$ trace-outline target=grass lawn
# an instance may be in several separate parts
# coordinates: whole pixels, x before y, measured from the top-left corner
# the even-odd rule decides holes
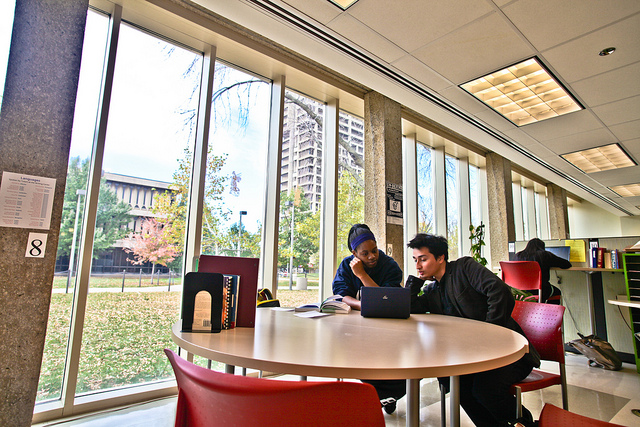
[[[84,393],[169,378],[174,375],[162,349],[167,348],[177,349],[171,338],[171,326],[178,320],[181,300],[181,292],[93,292],[88,294],[87,308],[76,393]],[[37,398],[39,401],[60,398],[73,297],[72,288],[69,293],[53,293]],[[288,280],[277,290],[277,296],[282,306],[295,306],[318,301],[318,287],[307,290],[288,290]],[[92,277],[92,287],[122,287],[122,278],[99,279],[95,283]],[[206,367],[206,359],[196,358],[196,363]],[[212,369],[223,370],[223,365],[213,362]],[[66,276],[60,287],[66,287]]]

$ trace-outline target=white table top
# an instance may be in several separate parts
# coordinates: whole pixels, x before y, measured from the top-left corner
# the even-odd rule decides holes
[[[181,321],[173,325],[172,334],[174,342],[188,352],[226,364],[273,372],[310,376],[370,379],[412,379],[443,376],[457,376],[501,367],[517,360],[529,350],[525,337],[506,328],[482,322],[448,316],[427,314],[413,315],[408,319],[383,319],[363,318],[358,311],[318,318],[299,318],[291,312],[261,308],[256,311],[256,328],[237,328],[216,333],[180,333]]]

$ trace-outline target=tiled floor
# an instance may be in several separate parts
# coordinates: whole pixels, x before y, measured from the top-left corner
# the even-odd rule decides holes
[[[587,365],[587,359],[581,355],[567,354],[567,372],[569,388],[569,407],[572,412],[630,427],[640,426],[640,418],[632,414],[631,409],[640,409],[640,376],[633,365],[624,363],[621,371],[608,371],[598,368],[592,368]],[[50,426],[75,427],[79,426],[88,427],[140,427],[144,426],[163,427],[172,427],[174,422],[176,398],[169,398],[102,413],[37,425],[41,427]],[[423,379],[421,383],[421,426],[440,426],[440,406],[437,382],[433,379]],[[523,395],[524,404],[537,417],[545,401],[561,407],[562,403],[559,385],[539,392],[530,392]],[[398,403],[398,410],[392,415],[385,415],[387,427],[406,426],[406,406],[404,397]],[[474,426],[468,417],[461,410],[461,426],[466,427]],[[284,376],[279,379],[298,379],[292,376]],[[543,364],[543,368],[551,369],[549,365]]]

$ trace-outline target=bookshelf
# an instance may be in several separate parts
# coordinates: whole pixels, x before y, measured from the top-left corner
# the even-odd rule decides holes
[[[629,301],[640,301],[640,253],[624,253],[623,255],[625,280],[627,295]],[[634,308],[630,307],[630,315],[632,331],[634,335],[634,342],[635,358],[637,370],[640,374],[640,357],[639,353],[640,347],[640,342],[638,338],[640,331],[640,308]]]

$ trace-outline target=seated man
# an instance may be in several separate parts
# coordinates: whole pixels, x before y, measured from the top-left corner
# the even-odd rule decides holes
[[[430,313],[448,315],[484,321],[506,327],[524,335],[519,325],[512,319],[511,314],[515,303],[509,287],[493,273],[470,257],[464,257],[448,262],[448,243],[444,237],[419,233],[407,244],[413,251],[413,257],[419,277],[409,276],[406,286],[411,288],[412,298],[412,313]],[[511,385],[524,379],[533,368],[540,366],[540,357],[530,344],[530,353],[525,354],[521,359],[507,366],[489,371],[460,376],[460,403],[475,425],[491,427],[515,425],[516,399],[509,391]],[[531,413],[523,407],[524,418],[518,421],[526,425],[533,421]],[[449,378],[438,378],[439,382],[448,392],[449,386]],[[422,295],[418,295],[424,284],[425,280],[434,281],[425,287]]]

